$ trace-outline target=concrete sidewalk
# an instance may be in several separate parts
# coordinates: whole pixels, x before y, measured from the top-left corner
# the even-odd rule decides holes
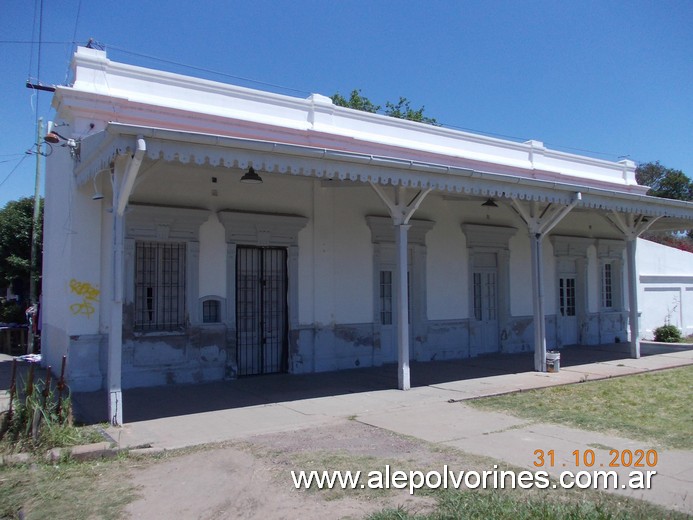
[[[557,425],[540,424],[498,413],[479,411],[465,404],[468,399],[516,391],[595,380],[693,364],[693,350],[681,350],[637,359],[619,359],[562,368],[559,373],[522,372],[431,384],[404,392],[396,390],[379,390],[277,402],[134,422],[106,430],[121,447],[149,447],[168,449],[244,438],[252,435],[309,428],[351,419],[384,429],[499,460],[530,470],[545,469],[555,476],[564,471],[609,469],[609,449],[622,450],[650,449],[644,443],[595,432],[587,432]],[[619,490],[614,492],[646,500],[693,514],[693,451],[658,450],[658,461],[655,470],[652,489],[643,491]],[[535,468],[536,449],[554,450],[556,457],[554,467]],[[595,451],[596,467],[575,466],[573,452],[578,449],[581,454],[588,449]],[[631,468],[617,468],[623,483]]]
[[[365,391],[328,390],[318,397],[290,399],[292,390],[283,386],[292,379],[253,378],[249,384],[258,386],[256,392],[281,393],[290,397],[284,400],[269,402],[256,398],[246,384],[239,400],[246,405],[231,408],[165,416],[149,420],[133,421],[119,428],[110,427],[107,431],[123,447],[149,445],[159,448],[169,449],[239,438],[250,435],[308,427],[340,419],[391,413],[397,410],[406,410],[438,403],[448,404],[456,401],[545,387],[597,380],[693,364],[693,348],[633,359],[618,359],[562,368],[559,373],[540,373],[531,371],[469,378],[457,381],[435,383],[417,387],[405,392],[392,389]],[[160,389],[142,389],[142,397],[156,401]],[[311,384],[329,383],[330,376],[317,374],[307,381]],[[182,391],[194,392],[197,387],[189,386]],[[439,425],[429,423],[430,429],[437,430]],[[303,393],[300,388],[294,390],[298,396]]]

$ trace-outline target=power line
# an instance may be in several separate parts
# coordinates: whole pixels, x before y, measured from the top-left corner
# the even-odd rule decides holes
[[[37,44],[40,42],[33,40],[0,40],[0,44],[11,44],[30,45]],[[40,44],[47,45],[56,45],[75,44],[77,41],[44,41]]]
[[[111,45],[107,45],[106,48],[117,50],[123,53],[145,58],[186,68],[203,72],[231,78],[269,87],[305,94],[310,94],[310,91],[303,89],[298,89],[252,79],[233,75],[213,70],[186,64],[131,51]]]
[[[28,156],[28,154],[25,154],[18,162],[15,166],[0,184],[1,187],[14,173]]]
[[[79,0],[78,4],[77,11],[75,18],[75,23],[72,40],[76,41],[78,25],[81,12],[81,6],[83,1]],[[67,85],[70,72],[70,53],[75,44],[73,43],[67,52],[66,60],[67,64],[64,82]]]

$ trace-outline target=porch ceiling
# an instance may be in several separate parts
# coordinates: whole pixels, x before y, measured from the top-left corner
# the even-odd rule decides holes
[[[652,230],[685,229],[693,227],[693,203],[658,198],[606,188],[543,180],[532,178],[533,171],[527,170],[527,176],[517,176],[382,156],[368,155],[347,151],[286,144],[268,141],[239,138],[113,123],[109,123],[106,131],[84,138],[81,143],[81,161],[74,170],[78,183],[88,182],[99,170],[106,168],[117,154],[133,154],[137,136],[145,137],[147,145],[146,155],[149,159],[185,163],[206,164],[244,170],[251,166],[260,172],[364,183],[370,182],[386,185],[397,185],[446,192],[450,195],[489,197],[501,199],[516,199],[569,205],[578,191],[583,195],[576,207],[593,210],[613,211],[661,217]]]

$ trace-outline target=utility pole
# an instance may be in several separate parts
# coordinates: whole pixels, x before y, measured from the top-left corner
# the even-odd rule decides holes
[[[37,261],[39,249],[38,238],[38,231],[41,224],[40,219],[40,192],[41,170],[43,118],[39,117],[37,124],[37,141],[36,164],[32,234],[31,239],[30,280],[30,305],[34,306],[38,306],[37,269]],[[34,324],[30,324],[28,335],[27,353],[34,353],[35,345]],[[38,319],[38,312],[35,318]]]

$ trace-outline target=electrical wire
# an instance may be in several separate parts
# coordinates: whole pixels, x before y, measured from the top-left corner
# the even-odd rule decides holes
[[[36,42],[36,31],[38,7],[38,0],[35,0],[34,5],[34,16],[32,26],[32,33],[30,53],[29,60],[29,69],[26,77],[31,77],[33,70],[34,45]]]
[[[303,89],[298,89],[252,79],[233,75],[226,73],[173,61],[127,50],[113,45],[107,45],[106,48],[117,50],[125,54],[128,54],[178,66],[190,69],[226,77],[279,89],[305,94],[310,94],[310,91]]]
[[[0,186],[1,186],[12,176],[22,163],[28,156],[28,154],[25,154],[18,162],[15,166],[4,179],[0,182]]]
[[[43,29],[43,0],[40,0],[39,25],[38,49],[37,58],[37,79],[41,79],[41,62],[42,44],[41,44]],[[38,92],[37,94],[37,107],[38,105]]]
[[[64,80],[64,84],[68,84],[68,80],[70,72],[70,63],[71,61],[70,56],[73,52],[73,49],[75,44],[79,22],[81,11],[82,2],[83,1],[79,0],[76,13],[75,22],[72,40],[72,45],[68,48],[68,52],[66,58],[67,66]]]

